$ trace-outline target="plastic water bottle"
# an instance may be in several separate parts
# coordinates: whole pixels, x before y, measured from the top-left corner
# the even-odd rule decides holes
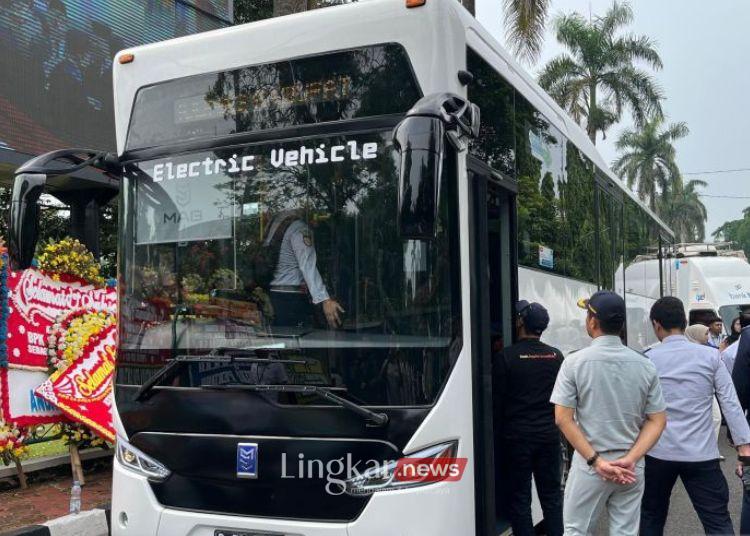
[[[79,514],[81,510],[81,486],[79,481],[75,480],[71,489],[70,498],[70,503],[69,510],[70,514]]]

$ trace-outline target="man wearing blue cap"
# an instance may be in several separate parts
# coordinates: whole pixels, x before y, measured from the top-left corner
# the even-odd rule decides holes
[[[559,350],[541,342],[540,338],[550,322],[548,311],[541,305],[523,300],[516,304],[516,319],[517,343],[505,349],[493,358],[493,398],[495,407],[496,443],[499,447],[498,466],[499,497],[501,505],[507,508],[514,535],[531,536],[535,534],[531,511],[531,480],[533,475],[544,516],[547,536],[559,536],[563,535],[562,518],[561,467],[560,435],[554,421],[554,408],[549,400],[563,357]]]
[[[625,325],[626,313],[623,297],[609,291],[599,291],[586,300],[581,300],[577,305],[587,311],[586,328],[593,341],[589,347],[570,355],[562,364],[551,398],[555,406],[555,415],[558,426],[575,450],[565,490],[564,516],[565,536],[592,535],[600,514],[606,510],[609,518],[609,533],[621,536],[636,536],[639,531],[641,503],[644,487],[644,456],[658,440],[666,424],[666,409],[656,368],[647,358],[623,345],[620,336]]]

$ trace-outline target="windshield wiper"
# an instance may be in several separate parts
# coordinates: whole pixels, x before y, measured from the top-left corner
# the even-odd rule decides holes
[[[365,407],[344,398],[334,393],[333,390],[346,390],[314,385],[278,384],[226,384],[224,385],[203,385],[201,388],[222,390],[235,389],[259,392],[288,392],[302,394],[314,394],[353,412],[366,419],[368,423],[374,426],[383,426],[388,423],[389,418],[386,414],[373,411]]]
[[[229,355],[225,356],[213,354],[191,356],[187,355],[177,356],[173,359],[169,360],[167,364],[160,369],[140,387],[135,396],[135,401],[143,401],[155,386],[165,379],[174,377],[186,363],[203,363],[207,362],[220,363],[232,363],[236,362],[266,364],[306,364],[305,360],[262,358],[242,357]]]

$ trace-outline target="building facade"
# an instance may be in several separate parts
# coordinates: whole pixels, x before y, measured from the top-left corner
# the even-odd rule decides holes
[[[114,151],[114,138],[111,67],[113,57],[118,50],[133,46],[223,27],[232,24],[233,0],[1,0],[0,5],[0,182],[8,184],[13,168],[33,155],[61,148],[78,147]]]

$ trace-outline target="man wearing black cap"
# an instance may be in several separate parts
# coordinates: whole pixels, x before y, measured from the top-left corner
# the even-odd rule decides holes
[[[600,514],[607,510],[609,522],[609,533],[623,536],[638,535],[641,503],[644,487],[644,456],[658,440],[666,424],[666,409],[656,368],[646,357],[623,345],[620,337],[626,318],[625,302],[619,294],[601,290],[586,300],[581,300],[578,305],[587,311],[586,324],[588,334],[593,340],[589,347],[568,356],[561,367],[551,398],[555,406],[555,416],[558,426],[575,450],[565,490],[564,517],[565,534],[572,536],[593,534]]]
[[[518,342],[493,358],[493,370],[496,434],[498,449],[498,475],[500,504],[506,509],[511,522],[514,535],[535,535],[531,511],[531,479],[533,474],[546,525],[546,535],[559,536],[563,535],[562,518],[561,467],[560,436],[554,421],[554,408],[549,400],[563,357],[559,350],[541,342],[540,337],[549,324],[549,312],[541,305],[523,300],[516,305],[516,326]]]

